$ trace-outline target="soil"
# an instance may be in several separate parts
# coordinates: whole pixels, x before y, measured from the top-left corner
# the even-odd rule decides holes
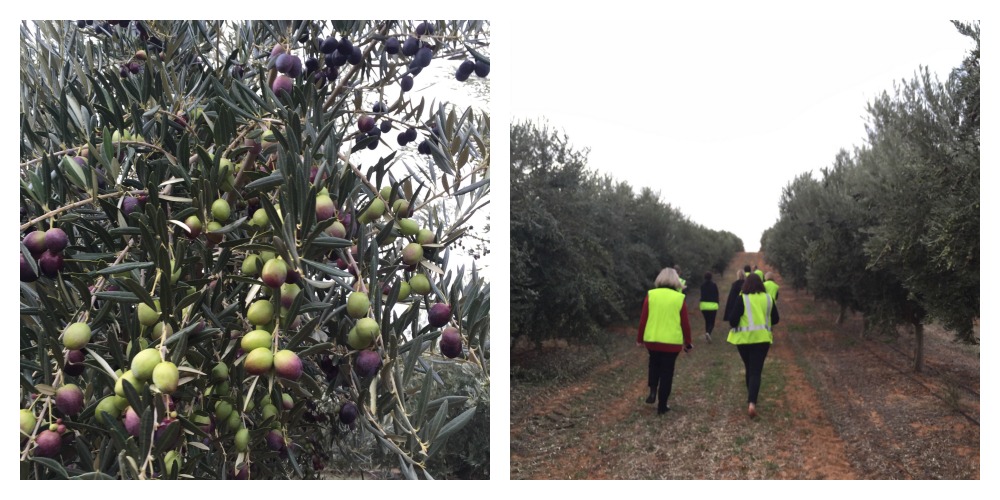
[[[668,414],[658,416],[654,405],[645,404],[648,354],[635,344],[637,324],[608,329],[601,346],[552,343],[540,348],[518,344],[511,356],[511,479],[980,479],[979,346],[956,343],[952,334],[932,325],[925,330],[925,368],[916,374],[912,367],[913,334],[902,331],[895,337],[863,338],[860,314],[836,324],[839,309],[833,304],[817,301],[805,292],[782,286],[778,303],[781,318],[765,365],[756,418],[748,418],[743,366],[734,347],[725,342],[728,327],[718,315],[711,344],[704,337],[704,321],[697,307],[698,291],[688,292],[688,306],[695,348],[678,356]],[[762,254],[738,254],[724,277],[715,279],[724,298],[734,278],[736,266],[755,262],[767,271]]]

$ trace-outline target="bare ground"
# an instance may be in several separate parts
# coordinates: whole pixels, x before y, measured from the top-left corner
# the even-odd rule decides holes
[[[511,479],[980,479],[979,347],[953,343],[951,334],[934,327],[926,329],[926,370],[918,375],[911,370],[912,336],[904,333],[894,340],[860,338],[861,318],[850,318],[836,326],[837,308],[783,286],[779,298],[780,321],[765,367],[758,407],[759,418],[747,418],[743,367],[735,348],[724,341],[728,326],[717,320],[714,343],[705,342],[702,315],[696,310],[697,291],[688,295],[696,349],[678,358],[669,413],[658,417],[654,405],[645,405],[647,356],[645,349],[635,346],[635,325],[609,329],[606,347],[558,344],[541,349],[517,349],[512,353],[511,428]],[[732,270],[716,282],[724,296],[735,276]],[[759,254],[738,254],[734,264],[764,261]]]

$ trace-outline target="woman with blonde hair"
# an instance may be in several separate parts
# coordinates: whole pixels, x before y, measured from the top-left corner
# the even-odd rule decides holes
[[[645,345],[649,353],[649,365],[648,384],[650,391],[646,403],[651,404],[659,400],[658,414],[663,415],[670,409],[667,403],[671,390],[676,358],[682,349],[687,353],[692,348],[690,327],[680,281],[675,269],[667,267],[661,271],[654,282],[654,289],[648,291],[643,306],[637,339],[637,346]]]

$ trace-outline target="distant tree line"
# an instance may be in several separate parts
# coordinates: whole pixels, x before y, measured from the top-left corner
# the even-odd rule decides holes
[[[587,151],[574,150],[567,137],[542,124],[523,122],[511,126],[511,310],[512,338],[523,335],[537,342],[549,338],[584,338],[599,331],[599,327],[639,316],[643,297],[662,267],[680,265],[689,290],[697,291],[705,271],[722,272],[734,253],[743,250],[743,242],[732,233],[710,230],[689,220],[683,213],[660,200],[656,192],[644,187],[637,196],[629,185],[587,168]]]
[[[803,173],[782,191],[779,221],[762,235],[761,245],[768,259],[792,285],[809,289],[815,296],[836,301],[844,311],[851,310],[864,314],[866,330],[894,331],[897,325],[911,325],[918,341],[913,366],[920,372],[923,362],[923,325],[934,319],[955,332],[958,340],[976,342],[972,327],[980,309],[980,138],[979,107],[980,30],[978,22],[972,24],[953,22],[960,33],[973,39],[975,47],[943,83],[921,68],[912,79],[895,86],[893,93],[884,92],[868,105],[867,143],[851,152],[841,150],[830,168],[822,169],[819,181]]]

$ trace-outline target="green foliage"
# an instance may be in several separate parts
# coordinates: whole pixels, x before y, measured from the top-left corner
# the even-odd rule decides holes
[[[54,258],[22,247],[20,358],[21,408],[30,408],[38,424],[21,441],[22,477],[183,478],[319,478],[326,463],[347,471],[399,469],[406,478],[482,476],[488,471],[488,421],[477,417],[489,408],[489,283],[451,254],[455,246],[484,248],[485,237],[473,229],[476,215],[489,203],[489,119],[483,99],[465,110],[444,100],[428,104],[399,89],[412,58],[385,52],[386,37],[409,37],[419,23],[407,21],[131,21],[127,27],[57,21],[21,24],[20,128],[22,233],[58,227],[70,236],[56,273],[45,274]],[[488,62],[489,24],[481,21],[438,21],[423,39],[433,47],[434,59],[473,58]],[[353,290],[365,293],[380,333],[370,348],[382,362],[375,376],[362,377],[354,370],[360,352],[346,345],[356,320],[346,313],[346,299]],[[115,385],[136,354],[148,346],[179,367],[179,388],[168,397],[151,384],[121,384],[125,398],[113,397]],[[259,327],[272,335],[271,351],[291,350],[276,368],[258,376],[246,373],[240,337]],[[271,51],[279,42],[291,54],[320,60],[319,71],[294,77],[291,94],[274,95],[271,85],[277,74]],[[453,361],[438,354],[436,345],[442,329],[429,326],[425,312],[438,301],[453,306],[449,324],[460,330],[465,351]],[[67,324],[82,320],[93,330],[79,374],[71,367],[59,336]],[[351,39],[363,57],[329,74],[320,43],[331,34]],[[402,248],[416,238],[401,233],[397,222],[406,215],[434,234],[418,264],[402,263]],[[360,115],[376,115],[398,131],[413,127],[419,140],[407,146],[357,130]],[[244,260],[281,258],[289,269],[285,285],[271,289]],[[54,407],[53,389],[71,381],[84,389],[84,411],[66,416]],[[36,457],[35,436],[59,418],[67,429],[56,457]],[[269,300],[275,313],[270,324],[254,326],[245,318],[249,304]],[[430,279],[430,294],[399,297],[400,284],[420,274]],[[471,466],[455,458],[469,455],[458,435],[487,431]],[[136,310],[141,303],[163,314],[152,327],[140,324]],[[333,200],[334,214],[320,216],[315,204],[322,190]],[[341,423],[340,409],[353,402],[359,411],[353,423]],[[248,450],[237,451],[234,436],[243,428],[248,429]],[[390,208],[382,216],[360,217],[376,201]],[[470,79],[467,86],[482,99],[484,80]],[[339,219],[348,234],[332,236],[326,232]],[[192,215],[204,226],[200,235],[188,224]],[[413,207],[413,215],[400,213],[399,199]],[[417,144],[426,139],[429,153],[417,154]],[[372,113],[375,102],[385,102],[387,111]],[[464,384],[445,383],[461,371]]]
[[[868,144],[851,153],[840,151],[832,169],[823,171],[823,179],[817,182],[806,174],[793,181],[783,192],[780,220],[766,232],[761,242],[770,261],[798,286],[807,286],[814,293],[865,313],[867,325],[891,328],[899,324],[917,325],[934,318],[955,331],[960,340],[974,341],[972,325],[979,312],[979,26],[955,23],[959,31],[975,40],[976,47],[944,83],[934,80],[924,67],[913,79],[897,85],[892,94],[885,92],[869,104]]]
[[[586,151],[573,150],[568,138],[544,126],[528,122],[511,125],[511,331],[537,341],[549,338],[581,338],[597,331],[597,327],[637,316],[644,296],[662,267],[679,265],[690,290],[698,288],[705,270],[721,273],[734,253],[743,249],[742,242],[732,233],[709,230],[692,222],[646,187],[637,196],[629,186],[588,170]]]

